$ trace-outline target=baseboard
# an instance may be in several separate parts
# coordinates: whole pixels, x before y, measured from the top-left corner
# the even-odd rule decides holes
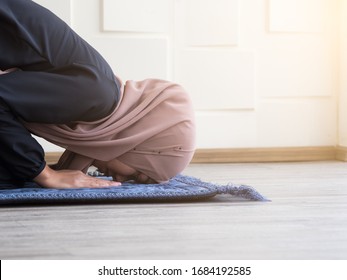
[[[234,163],[257,162],[267,162],[310,161],[338,160],[347,161],[347,147],[338,147],[328,146],[326,147],[292,147],[270,148],[243,148],[221,149],[198,149],[195,154],[192,160],[192,163]],[[46,152],[46,161],[49,165],[57,162],[62,153],[58,152]]]
[[[198,149],[192,161],[196,163],[202,163],[207,162],[216,163],[259,162],[276,162],[299,161],[313,161],[334,160],[336,152],[334,147],[285,147],[281,148],[246,148],[224,149]]]
[[[347,147],[338,146],[336,149],[336,159],[342,161],[347,161]]]
[[[59,159],[62,154],[62,152],[46,152],[45,155],[45,160],[47,164],[53,164],[57,163]]]

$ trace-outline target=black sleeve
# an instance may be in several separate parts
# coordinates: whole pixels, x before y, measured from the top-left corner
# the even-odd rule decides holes
[[[7,104],[0,100],[0,138],[1,162],[16,180],[23,181],[28,181],[39,175],[46,165],[44,158],[44,151],[40,145],[31,135],[29,131],[25,128],[11,111]]]

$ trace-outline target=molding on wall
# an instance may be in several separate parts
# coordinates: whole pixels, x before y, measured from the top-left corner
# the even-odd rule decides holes
[[[198,149],[195,154],[192,160],[192,163],[234,163],[257,162],[277,162],[300,161],[313,161],[336,160],[347,161],[347,147],[322,146],[324,147],[292,147],[270,148],[247,148],[213,149]],[[47,152],[45,157],[48,164],[52,164],[57,162],[62,153],[60,152]]]
[[[347,147],[338,146],[337,148],[336,146],[336,159],[342,161],[347,161]]]
[[[253,162],[275,162],[298,161],[308,161],[331,160],[336,159],[335,153],[336,155],[335,147],[283,147],[279,148],[247,148],[225,149],[201,149],[197,150],[192,162],[197,163],[202,163],[206,162],[215,163],[222,163]]]
[[[62,154],[62,152],[46,152],[45,155],[45,159],[47,164],[53,164],[57,163],[59,159]]]

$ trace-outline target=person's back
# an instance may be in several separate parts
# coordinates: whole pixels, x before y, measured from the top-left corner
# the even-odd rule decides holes
[[[0,69],[16,68],[19,70],[0,76],[0,146],[2,150],[0,162],[0,183],[10,180],[23,182],[33,180],[43,186],[55,188],[88,187],[103,187],[120,184],[91,177],[82,172],[93,162],[102,167],[116,178],[135,178],[143,182],[163,182],[182,171],[191,159],[194,152],[195,126],[194,115],[190,98],[182,87],[172,82],[152,79],[137,82],[128,80],[123,91],[110,67],[100,54],[73,31],[69,26],[48,10],[29,0],[0,0]],[[31,132],[65,148],[65,152],[61,159],[62,167],[55,171],[46,165],[42,148],[32,136]]]
[[[119,85],[110,67],[100,54],[72,30],[68,25],[47,9],[30,0],[0,0],[0,70],[15,68],[19,70],[0,76],[0,143],[2,147],[0,163],[0,181],[24,181],[33,179],[44,168],[44,153],[41,147],[19,121],[51,123],[57,124],[78,121],[93,121],[107,116],[117,104],[119,99]]]

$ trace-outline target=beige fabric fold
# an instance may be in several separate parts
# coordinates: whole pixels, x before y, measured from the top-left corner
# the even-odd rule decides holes
[[[86,171],[94,159],[108,161],[116,158],[122,162],[132,167],[159,182],[165,181],[179,173],[189,164],[194,153],[195,145],[195,124],[193,107],[189,95],[180,85],[167,81],[155,79],[148,79],[141,81],[127,81],[121,92],[120,101],[115,109],[109,116],[94,122],[79,122],[61,125],[34,123],[23,123],[31,132],[45,139],[66,149],[58,164],[58,169],[76,169]]]

